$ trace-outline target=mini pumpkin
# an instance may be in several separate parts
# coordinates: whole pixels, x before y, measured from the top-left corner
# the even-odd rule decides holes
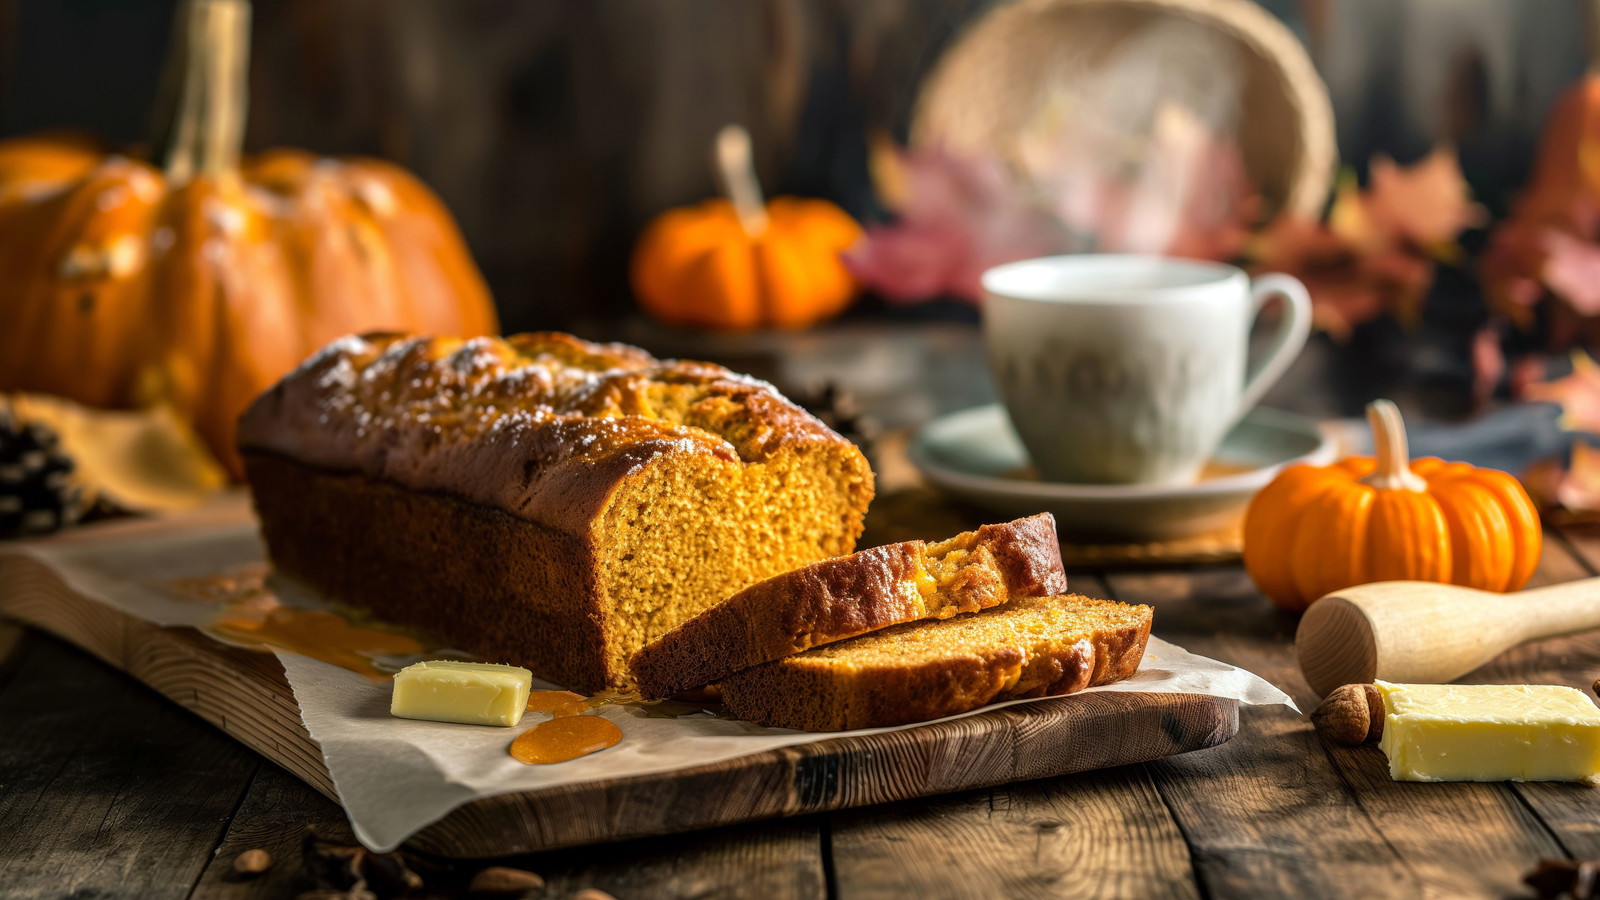
[[[803,328],[831,318],[849,306],[858,286],[839,256],[862,236],[860,226],[840,208],[824,200],[780,197],[765,205],[751,165],[748,133],[733,125],[718,135],[717,158],[730,199],[719,198],[663,213],[645,229],[635,249],[631,271],[634,289],[645,312],[673,326],[740,331],[764,327]]]
[[[1430,458],[1410,461],[1403,421],[1393,402],[1379,400],[1367,408],[1375,439],[1375,457],[1352,457],[1325,467],[1302,465],[1284,470],[1251,501],[1244,524],[1244,565],[1257,586],[1276,606],[1299,612],[1325,594],[1358,584],[1391,580],[1435,581],[1500,592],[1522,588],[1537,566],[1543,538],[1536,510],[1522,486],[1508,473]]]
[[[163,166],[105,152],[81,138],[43,136],[0,142],[0,350],[0,387],[61,395],[98,408],[130,407],[157,400],[173,405],[237,476],[240,470],[233,445],[234,423],[251,399],[325,343],[349,332],[385,329],[480,336],[499,330],[489,293],[446,209],[427,188],[400,168],[377,160],[321,158],[285,149],[241,161],[249,7],[243,0],[194,0],[182,8],[187,26],[179,51],[186,68]]]

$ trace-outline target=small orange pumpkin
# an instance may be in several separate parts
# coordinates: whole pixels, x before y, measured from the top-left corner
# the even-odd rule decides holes
[[[642,234],[632,258],[632,283],[644,310],[668,325],[724,330],[749,330],[763,327],[804,328],[835,316],[848,307],[858,288],[839,256],[862,236],[860,226],[840,208],[824,200],[781,197],[763,205],[750,160],[748,133],[732,125],[717,136],[717,159],[730,199],[713,199],[694,206],[670,210],[653,221]]]
[[[1536,509],[1520,483],[1507,473],[1431,458],[1409,461],[1403,421],[1393,403],[1382,399],[1368,406],[1377,456],[1349,458],[1326,467],[1299,465],[1281,472],[1250,504],[1244,524],[1244,565],[1257,586],[1276,606],[1298,612],[1329,592],[1374,581],[1422,580],[1503,592],[1523,587],[1541,556],[1542,534]]]
[[[383,329],[480,336],[499,330],[487,289],[445,207],[422,183],[396,166],[376,160],[319,158],[300,151],[279,150],[241,161],[249,6],[240,0],[193,0],[185,6],[186,40],[178,49],[187,64],[170,146],[161,166],[104,152],[85,139],[39,137],[0,142],[0,356],[0,388],[55,394],[101,408],[133,407],[155,399],[172,404],[237,476],[240,470],[233,446],[234,422],[251,400],[323,344],[349,332]]]

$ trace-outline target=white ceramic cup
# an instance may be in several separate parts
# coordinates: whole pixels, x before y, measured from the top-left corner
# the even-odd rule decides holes
[[[1303,284],[1288,275],[1270,274],[1252,280],[1239,268],[1219,263],[1132,255],[1076,255],[1032,259],[992,268],[983,274],[983,325],[989,364],[1012,422],[1042,478],[1062,483],[1182,483],[1194,481],[1227,432],[1282,374],[1308,340],[1312,305]],[[1260,309],[1275,296],[1284,299],[1284,312],[1265,358],[1246,371],[1251,326]]]

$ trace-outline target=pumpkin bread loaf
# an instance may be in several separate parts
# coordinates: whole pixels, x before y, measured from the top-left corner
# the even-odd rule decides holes
[[[731,714],[765,725],[815,731],[836,731],[904,724],[945,717],[1003,700],[1064,694],[1129,678],[1137,669],[1150,633],[1152,608],[1072,595],[1013,600],[1005,605],[946,619],[903,624],[750,668],[728,677],[720,685],[722,702]]]
[[[989,525],[933,545],[917,540],[876,547],[844,557],[821,561],[762,581],[708,609],[648,645],[633,658],[633,670],[641,692],[646,699],[658,699],[711,684],[741,669],[896,624],[927,618],[942,618],[995,606],[1014,598],[1056,595],[1068,589],[1052,515],[1047,513],[1003,524]]]
[[[542,333],[467,340],[372,334],[336,340],[257,399],[240,422],[239,442],[271,560],[281,573],[396,622],[416,626],[487,659],[526,666],[543,678],[582,692],[633,689],[628,662],[640,648],[715,603],[771,575],[852,551],[873,492],[872,474],[860,450],[761,382],[710,364],[658,360],[635,348]]]

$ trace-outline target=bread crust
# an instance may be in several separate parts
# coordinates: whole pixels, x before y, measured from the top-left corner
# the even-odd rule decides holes
[[[243,456],[273,567],[344,602],[367,608],[389,622],[422,629],[452,646],[490,660],[525,666],[541,678],[587,693],[608,687],[602,649],[605,637],[591,547],[574,536],[440,493],[416,491],[359,474],[327,472],[272,453],[250,452]]]
[[[586,537],[612,492],[628,475],[662,454],[753,462],[801,445],[831,445],[860,457],[854,446],[778,393],[771,385],[708,363],[658,359],[633,346],[587,342],[566,334],[548,332],[466,340],[385,333],[354,335],[334,341],[255,400],[239,422],[238,441],[240,452],[270,452],[328,471],[359,472],[406,488],[444,492],[577,537]],[[870,485],[871,475],[863,457],[859,467]]]
[[[1094,612],[1110,610],[1109,624],[1076,629],[1047,638],[1018,641],[1001,638],[976,644],[968,642],[937,659],[862,661],[848,659],[847,644],[835,645],[835,659],[820,657],[816,651],[770,662],[733,674],[720,683],[721,699],[731,714],[764,725],[814,731],[839,731],[898,725],[941,718],[1005,700],[1066,694],[1128,678],[1137,670],[1149,637],[1152,609],[1070,595],[1041,601],[1075,605]],[[905,624],[891,630],[946,628],[953,620]],[[964,615],[969,620],[1007,609]],[[872,642],[878,635],[866,635],[854,641]]]
[[[928,578],[922,565],[931,545],[919,540],[887,545],[812,564],[759,582],[668,632],[635,655],[631,664],[641,692],[647,699],[659,699],[707,685],[743,669],[809,649],[917,619],[945,617],[992,607],[1017,597],[1038,597],[1065,592],[1067,585],[1052,515],[1046,513],[1005,523],[988,525],[945,543],[965,543],[965,563],[936,596],[926,596],[918,583]]]

